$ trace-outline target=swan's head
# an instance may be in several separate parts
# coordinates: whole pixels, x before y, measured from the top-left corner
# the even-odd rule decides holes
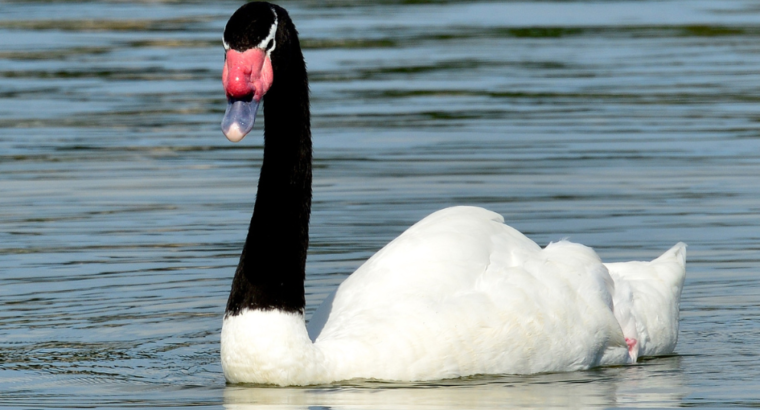
[[[273,83],[274,78],[271,57],[277,46],[278,16],[274,7],[267,3],[257,2],[243,5],[231,16],[224,30],[223,43],[225,50],[225,62],[222,76],[222,80],[228,102],[227,110],[221,124],[225,136],[232,142],[238,142],[252,129],[259,104]]]

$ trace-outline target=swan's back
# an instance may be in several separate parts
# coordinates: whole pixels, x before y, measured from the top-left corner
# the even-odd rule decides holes
[[[625,337],[613,311],[614,282],[594,251],[587,247],[565,241],[552,244],[543,249],[514,229],[503,224],[502,216],[480,208],[456,207],[436,212],[410,228],[371,258],[342,284],[335,295],[315,316],[325,315],[327,320],[320,332],[319,324],[310,324],[310,331],[318,335],[315,344],[325,355],[328,369],[338,380],[343,376],[406,380],[433,379],[479,373],[511,373],[516,374],[583,369],[604,364],[623,364],[630,360]]]

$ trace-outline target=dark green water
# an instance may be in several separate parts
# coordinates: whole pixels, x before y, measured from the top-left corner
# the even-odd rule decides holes
[[[240,145],[229,144],[218,129],[225,105],[221,82],[223,25],[240,3],[225,1],[0,1],[0,406],[27,408],[93,407],[366,408],[620,407],[759,407],[760,399],[760,5],[752,0],[545,2],[374,1],[285,2],[301,34],[311,78],[315,164],[314,204],[307,283],[308,313],[365,259],[417,220],[438,209],[455,204],[480,205],[503,214],[508,223],[543,245],[567,237],[595,248],[606,261],[654,258],[679,240],[689,243],[688,276],[683,294],[681,332],[676,356],[643,361],[638,366],[525,377],[481,377],[422,384],[357,383],[305,389],[273,389],[225,386],[218,357],[221,316],[251,213],[262,152],[261,124]]]

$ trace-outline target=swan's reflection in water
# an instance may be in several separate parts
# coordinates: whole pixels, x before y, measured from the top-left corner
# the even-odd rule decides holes
[[[478,377],[431,383],[409,383],[405,384],[365,382],[306,388],[284,388],[249,386],[228,386],[223,394],[226,409],[244,409],[283,408],[303,409],[324,407],[345,409],[358,408],[457,409],[523,407],[543,408],[632,407],[678,407],[687,393],[686,385],[680,364],[681,358],[675,356],[649,360],[632,367],[607,368],[583,372],[526,376]]]

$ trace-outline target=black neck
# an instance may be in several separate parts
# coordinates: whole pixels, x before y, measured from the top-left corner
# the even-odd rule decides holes
[[[303,313],[305,305],[304,286],[306,258],[309,238],[308,231],[311,204],[312,158],[308,88],[306,69],[295,29],[283,9],[277,8],[280,21],[277,49],[272,53],[274,80],[272,86],[264,98],[265,137],[264,156],[254,210],[245,244],[234,278],[225,315],[238,315],[243,309],[278,310]]]

